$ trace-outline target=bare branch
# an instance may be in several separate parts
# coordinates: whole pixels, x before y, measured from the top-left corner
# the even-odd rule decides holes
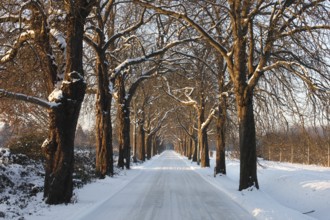
[[[192,88],[190,92],[191,93],[186,93],[185,91],[185,95],[188,99],[188,101],[185,101],[180,99],[174,95],[172,94],[170,86],[166,77],[164,75],[163,78],[165,81],[167,86],[167,90],[166,93],[172,98],[176,101],[184,105],[188,106],[192,106],[197,109],[197,101],[193,100],[190,96],[192,94],[193,90]]]
[[[0,89],[0,97],[4,97],[13,99],[28,102],[46,108],[53,108],[59,106],[57,105],[61,105],[59,103],[49,102],[40,98],[35,97],[26,95],[21,93],[10,92],[3,89]]]
[[[216,110],[217,109],[213,108],[210,110],[210,112],[207,119],[203,122],[201,126],[201,130],[203,130],[207,128],[212,121],[214,114],[215,116]]]
[[[35,38],[35,32],[31,30],[28,30],[28,31],[21,33],[18,38],[15,42],[11,49],[9,49],[6,53],[0,60],[0,64],[3,64],[8,62],[14,59],[16,55],[17,54],[20,47],[27,41]]]
[[[147,61],[151,58],[163,54],[168,50],[173,47],[186,42],[192,41],[198,39],[196,38],[190,38],[192,39],[187,39],[175,41],[168,44],[164,47],[158,50],[152,52],[143,56],[136,58],[132,59],[128,59],[123,62],[115,68],[113,74],[112,72],[111,78],[115,78],[119,73],[128,67],[128,66],[133,65]]]
[[[186,15],[187,14],[164,9],[160,7],[158,7],[147,2],[140,0],[133,0],[133,2],[135,2],[147,8],[152,9],[159,13],[177,18],[178,19],[182,19],[184,20],[197,30],[215,49],[219,51],[222,56],[227,60],[229,59],[227,52],[228,52],[226,48],[215,40],[212,36],[207,33],[207,31],[193,20]]]

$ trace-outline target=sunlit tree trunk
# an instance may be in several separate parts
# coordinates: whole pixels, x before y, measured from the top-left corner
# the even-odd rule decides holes
[[[237,77],[233,80],[234,85],[234,89],[236,100],[236,104],[238,120],[239,130],[240,163],[240,171],[239,190],[247,189],[252,186],[259,188],[257,177],[257,172],[256,141],[255,123],[254,119],[253,104],[253,88],[249,87],[246,82],[248,75],[248,69],[247,64],[248,56],[246,51],[247,45],[246,41],[244,37],[247,31],[248,31],[246,26],[237,36],[237,45],[234,51],[234,57],[236,61],[235,65],[231,70],[233,75]]]
[[[137,115],[136,102],[134,99],[133,107],[134,105],[133,111],[134,115],[133,113],[133,119],[132,130],[133,128],[132,135],[132,143],[133,153],[133,157],[132,155],[133,162],[137,162],[137,153],[138,155],[137,150],[137,127],[136,123]]]
[[[95,105],[96,109],[96,125],[95,129],[96,135],[96,175],[103,179],[107,175],[113,176],[113,159],[112,136],[111,108],[112,98],[112,92],[110,89],[109,68],[113,68],[113,64],[112,60],[107,59],[106,54],[107,49],[114,50],[114,43],[110,43],[108,47],[105,47],[106,34],[113,35],[114,29],[114,10],[111,9],[111,2],[106,8],[104,13],[109,15],[105,17],[97,16],[98,31],[95,32],[95,38],[92,39],[85,37],[85,41],[95,50],[96,58],[96,66],[97,88],[96,101]],[[99,1],[95,12],[99,15],[102,14],[101,3]],[[107,25],[105,24],[107,19],[110,21]],[[92,42],[93,39],[95,43]]]
[[[50,125],[48,138],[43,145],[46,158],[45,165],[45,175],[44,196],[46,203],[51,204],[67,203],[71,201],[73,187],[72,174],[73,176],[74,154],[74,140],[77,122],[85,92],[86,85],[83,77],[84,75],[82,62],[83,46],[83,37],[85,20],[91,10],[92,2],[88,1],[81,1],[73,3],[65,2],[67,11],[67,26],[66,41],[67,45],[66,52],[66,57],[65,78],[61,88],[62,92],[62,96],[57,107],[49,110]]]
[[[99,54],[96,62],[97,70],[98,88],[96,102],[96,165],[96,173],[100,178],[104,178],[106,174],[107,175],[113,175],[113,160],[112,137],[111,112],[111,106],[112,96],[109,91],[109,81],[104,55]]]
[[[118,97],[117,104],[118,102],[117,109],[118,130],[119,135],[118,139],[119,143],[119,150],[118,167],[123,168],[124,168],[124,165],[128,170],[130,167],[130,112],[126,96],[124,80],[122,75],[120,75],[116,77],[116,88],[118,89],[117,93]]]
[[[226,97],[222,97],[222,99],[219,105],[219,108],[216,128],[217,126],[217,138],[216,157],[216,161],[215,174],[221,173],[226,174],[225,152],[225,136],[226,110]]]
[[[203,94],[201,94],[201,101],[198,113],[198,143],[200,152],[201,166],[202,167],[208,167],[210,166],[209,161],[209,157],[208,150],[209,152],[208,144],[207,131],[207,127],[202,128],[202,126],[205,121],[205,99]]]
[[[238,36],[237,43],[238,44],[235,50],[234,55],[236,62],[235,66],[233,71],[235,76],[237,76],[234,80],[236,103],[238,117],[239,131],[240,162],[240,173],[239,190],[247,189],[252,186],[259,188],[257,176],[256,140],[255,123],[254,119],[253,104],[253,88],[251,88],[247,85],[246,81],[248,70],[246,65],[247,61],[246,46],[246,42],[244,39],[245,34],[243,34]]]

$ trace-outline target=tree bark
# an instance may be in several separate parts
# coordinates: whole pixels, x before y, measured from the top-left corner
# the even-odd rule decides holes
[[[188,152],[187,147],[187,139],[185,138],[187,138],[185,134],[183,134],[183,155],[187,157],[187,150]]]
[[[195,140],[194,138],[193,147],[193,152],[192,161],[194,162],[198,162],[197,159],[197,155],[198,147],[197,149],[198,142],[197,137]]]
[[[187,154],[188,160],[191,160],[192,158],[192,154],[193,142],[192,138],[189,138],[188,143]]]
[[[141,114],[142,114],[141,117],[143,117],[139,119],[138,125],[138,129],[139,135],[138,134],[139,140],[138,155],[138,159],[141,161],[145,161],[145,138],[144,121],[144,113],[142,109]]]
[[[239,128],[240,165],[240,173],[239,190],[247,189],[252,186],[259,188],[257,177],[257,169],[255,125],[253,107],[253,87],[248,86],[247,80],[249,76],[249,71],[247,65],[248,58],[247,51],[247,44],[245,36],[247,35],[248,29],[247,25],[239,26],[242,24],[237,23],[237,27],[239,31],[235,32],[236,44],[234,51],[235,64],[232,69],[229,69],[231,73],[231,77],[233,81],[235,94]]]
[[[209,155],[208,138],[206,129],[204,129],[199,131],[198,140],[200,148],[201,156],[200,155],[201,163],[201,167],[208,167],[210,166],[209,159]]]
[[[82,102],[84,98],[86,86],[83,77],[84,76],[82,63],[83,45],[83,37],[85,20],[91,10],[92,2],[86,1],[80,1],[75,3],[66,3],[68,13],[67,17],[66,60],[65,77],[61,89],[63,95],[59,101],[59,106],[49,110],[49,114],[50,122],[48,139],[43,143],[43,150],[46,156],[45,167],[45,175],[44,196],[46,203],[50,204],[69,203],[72,197],[73,183],[72,179],[74,160],[74,140],[76,128]]]
[[[227,110],[226,103],[226,97],[222,97],[223,100],[220,102],[217,120],[217,140],[216,157],[216,161],[215,174],[221,173],[222,174],[226,174],[225,152],[225,133],[226,113],[226,108]]]
[[[109,91],[109,80],[106,65],[104,62],[105,60],[105,55],[99,54],[97,60],[97,67],[98,89],[96,103],[96,175],[103,179],[107,175],[113,176],[113,160],[112,137],[111,112],[111,106],[112,96]]]
[[[209,156],[208,151],[209,151],[208,147],[207,128],[202,128],[202,124],[204,123],[205,119],[205,101],[204,96],[205,95],[201,94],[201,100],[200,107],[198,110],[198,142],[201,158],[201,167],[208,167],[210,166],[209,161]]]
[[[133,109],[133,119],[132,130],[133,128],[132,135],[132,140],[133,138],[132,143],[133,153],[132,158],[134,163],[135,162],[136,164],[137,160],[137,131],[136,132],[137,128],[136,122],[137,114],[136,101],[134,101],[133,106],[134,106]]]
[[[157,140],[156,142],[157,137],[155,134],[152,139],[152,156],[158,155],[157,154]]]
[[[117,114],[119,134],[119,150],[118,167],[123,168],[124,168],[124,166],[128,169],[130,169],[130,112],[126,97],[124,79],[122,75],[120,75],[116,77],[116,88],[118,89],[117,93],[118,97],[117,104],[118,102]]]
[[[245,97],[237,96],[238,103],[239,129],[239,133],[240,139],[239,137],[240,155],[240,172],[239,191],[246,189],[254,185],[259,190],[259,186],[257,178],[257,166],[256,145],[255,124],[254,120],[253,103],[253,97],[252,93],[246,92]]]
[[[147,159],[149,160],[151,159],[152,143],[152,135],[148,135],[147,133],[146,143],[147,155]]]

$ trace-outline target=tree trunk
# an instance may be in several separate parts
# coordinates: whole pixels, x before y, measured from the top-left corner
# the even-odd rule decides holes
[[[238,103],[237,108],[238,106],[239,127],[239,131],[240,161],[240,174],[239,191],[246,189],[254,185],[259,190],[259,186],[257,178],[257,167],[256,146],[256,142],[255,127],[253,107],[253,99],[252,92],[246,92],[244,98],[238,95],[236,98]]]
[[[187,154],[188,160],[191,160],[192,158],[192,152],[193,142],[192,138],[189,138],[188,143]]]
[[[209,164],[208,142],[207,135],[207,128],[202,128],[202,124],[204,123],[205,119],[205,101],[204,96],[205,95],[201,94],[201,105],[198,111],[198,144],[201,155],[201,167],[207,167],[211,166]]]
[[[183,157],[184,155],[184,142],[182,139],[179,141],[180,145],[179,143],[180,149],[180,153]],[[181,136],[181,138],[182,138],[182,137]]]
[[[199,162],[197,160],[198,146],[197,148],[198,144],[198,140],[196,139],[194,139],[193,146],[194,151],[193,149],[193,154],[192,161],[195,162]]]
[[[182,135],[184,136],[183,139],[183,155],[187,157],[187,144],[186,135]]]
[[[257,168],[256,145],[256,137],[254,116],[253,107],[253,93],[254,85],[249,86],[247,81],[253,72],[252,68],[248,68],[247,63],[248,65],[247,42],[246,37],[248,33],[248,25],[242,24],[240,19],[245,19],[241,16],[237,21],[237,26],[240,30],[234,31],[235,46],[233,56],[235,63],[229,70],[234,86],[238,119],[239,129],[240,164],[240,173],[239,190],[247,189],[252,186],[259,188],[257,177]],[[233,4],[238,13],[239,11],[240,4]],[[254,57],[250,57],[251,60]]]
[[[97,70],[98,86],[98,90],[96,102],[96,173],[100,178],[104,178],[107,175],[113,176],[113,162],[112,137],[111,112],[111,105],[112,97],[109,91],[109,82],[107,70],[104,64],[104,59],[102,59],[103,56],[99,55],[97,61]]]
[[[151,151],[152,145],[151,147],[152,143],[152,135],[147,135],[146,141],[147,155],[147,159],[150,160],[151,158]]]
[[[144,127],[144,120],[143,120],[139,122],[139,144],[138,159],[142,161],[145,161],[145,131],[143,125]]]
[[[226,113],[226,108],[227,110],[226,103],[226,97],[222,97],[223,99],[219,106],[219,110],[217,120],[217,142],[216,157],[216,161],[215,174],[222,173],[222,174],[226,174],[225,152],[225,133]]]
[[[157,154],[157,140],[156,142],[157,137],[155,134],[152,139],[152,156],[158,155]]]
[[[208,138],[206,129],[202,129],[204,130],[199,131],[199,136],[198,140],[200,148],[201,156],[201,167],[208,167],[210,166],[209,159],[209,153],[208,142]]]
[[[235,94],[239,128],[239,136],[240,158],[240,173],[239,190],[247,189],[252,186],[259,188],[257,177],[256,138],[255,125],[253,107],[253,87],[249,87],[247,81],[249,70],[247,66],[248,56],[246,52],[247,44],[245,37],[248,30],[246,25],[240,32],[236,32],[236,45],[234,49],[234,58],[236,61],[233,69],[229,69],[233,81]]]
[[[118,101],[117,99],[118,107],[117,114],[119,134],[119,150],[118,167],[123,168],[124,168],[124,165],[128,170],[130,167],[130,116],[130,112],[128,104],[126,99],[126,95],[124,81],[123,76],[119,75],[116,79],[116,86],[118,90],[117,94],[118,96]]]
[[[137,115],[135,101],[134,104],[134,113],[133,117],[134,115],[133,122],[134,120],[133,127],[133,132],[132,136],[133,140],[132,142],[133,148],[133,162],[137,162],[137,137],[136,126],[137,128],[136,123],[136,117]]]
[[[87,1],[82,1],[73,5],[69,4],[68,8],[66,42],[67,46],[66,51],[66,60],[65,77],[61,89],[63,95],[58,102],[58,107],[49,110],[49,114],[50,122],[48,139],[43,143],[43,150],[46,156],[45,167],[44,197],[47,204],[69,203],[72,197],[73,183],[72,178],[73,174],[74,156],[74,140],[76,128],[82,102],[84,98],[86,85],[85,86],[82,61],[83,45],[83,37],[85,20],[91,8]]]
[[[76,123],[74,123],[76,114],[74,112],[78,111],[78,106],[71,106],[62,104],[63,105],[55,109],[51,109],[49,112],[50,126],[48,139],[44,142],[43,149],[46,158],[45,165],[45,172],[44,195],[47,204],[52,204],[69,203],[72,196],[73,184],[72,180],[74,159],[74,136]]]

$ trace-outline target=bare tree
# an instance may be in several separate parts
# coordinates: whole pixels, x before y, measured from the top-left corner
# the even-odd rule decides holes
[[[17,17],[12,18],[10,16],[5,21],[12,21],[18,23],[22,29],[17,36],[16,40],[11,48],[0,59],[2,64],[12,61],[16,56],[22,45],[30,41],[34,42],[36,50],[42,62],[45,81],[49,95],[49,101],[19,93],[11,92],[1,89],[0,94],[6,97],[24,101],[39,105],[48,109],[49,115],[49,135],[43,145],[43,150],[46,156],[46,160],[45,169],[46,169],[44,195],[48,204],[69,203],[72,196],[73,153],[74,139],[76,127],[81,105],[85,92],[84,74],[82,62],[82,54],[83,46],[82,42],[85,20],[95,2],[82,0],[74,2],[63,1],[64,11],[66,18],[66,30],[65,37],[57,29],[51,29],[48,25],[50,20],[47,13],[46,6],[37,1],[30,1],[18,7]],[[63,72],[56,65],[55,58],[51,44],[51,35],[55,38],[65,54],[65,67]],[[57,17],[57,13],[53,11],[53,17]],[[28,14],[27,19],[24,15]]]
[[[197,88],[199,89],[198,94],[195,99],[193,96],[195,89],[194,87],[187,87],[180,89],[178,89],[174,92],[179,95],[173,95],[173,90],[170,86],[168,80],[164,77],[166,84],[167,94],[180,104],[193,107],[195,109],[197,116],[197,135],[198,139],[197,152],[197,160],[199,163],[199,155],[201,160],[201,167],[209,167],[208,141],[207,134],[207,129],[211,122],[216,111],[215,106],[211,108],[211,109],[206,119],[205,117],[206,105],[206,87],[205,73],[203,65],[202,66],[196,65],[198,74],[196,79]],[[178,94],[181,89],[182,94]],[[180,95],[183,97],[178,97]]]
[[[161,13],[183,20],[201,34],[219,53],[224,59],[228,69],[228,73],[233,83],[238,118],[240,139],[240,178],[239,191],[254,186],[259,189],[257,176],[256,137],[253,104],[253,92],[261,78],[267,73],[272,73],[276,70],[285,70],[289,73],[301,79],[310,90],[319,93],[329,93],[327,85],[329,79],[323,70],[328,71],[328,66],[326,60],[328,56],[327,38],[329,30],[328,19],[329,21],[329,9],[326,1],[311,1],[306,3],[302,1],[234,1],[194,2],[194,10],[189,10],[193,7],[184,4],[172,5],[167,2],[161,2],[158,6],[144,1],[133,1]],[[205,19],[215,20],[217,25],[225,25],[229,28],[224,29],[225,34],[219,37],[212,31],[214,27],[198,20],[199,17],[194,16],[191,12],[201,11],[200,15]],[[225,13],[219,17],[215,10],[210,10],[215,6]],[[316,48],[322,53],[314,54],[312,48]],[[223,44],[225,38],[230,39],[229,43]],[[305,55],[296,55],[298,51]],[[326,82],[320,82],[321,77]],[[163,4],[168,6],[163,8]]]

